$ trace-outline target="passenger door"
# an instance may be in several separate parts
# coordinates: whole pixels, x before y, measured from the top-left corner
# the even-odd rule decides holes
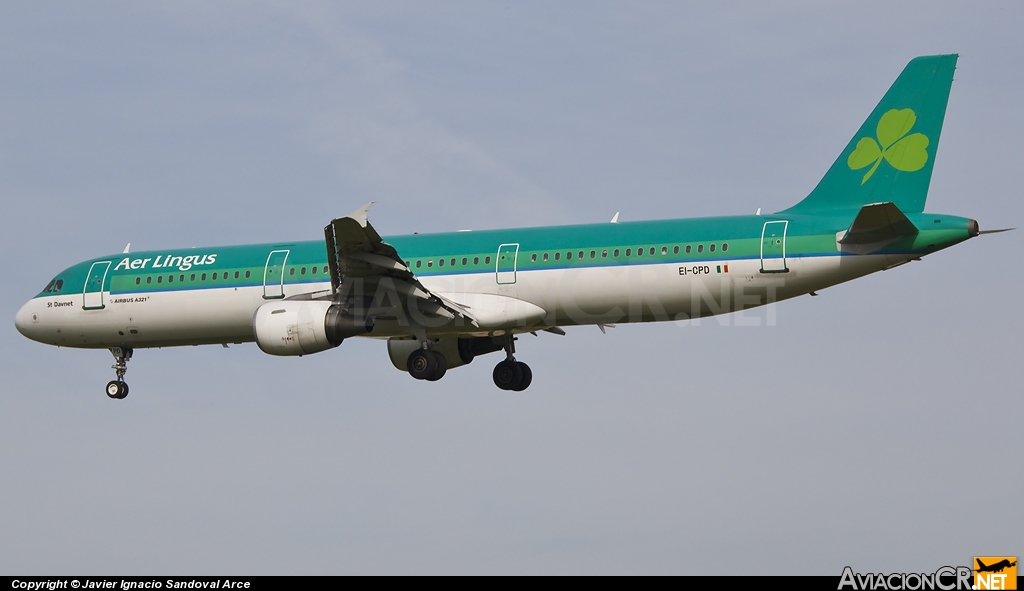
[[[83,290],[83,308],[87,310],[103,309],[105,306],[103,298],[103,289],[105,281],[111,262],[109,261],[94,262],[90,268]]]
[[[265,268],[264,285],[264,299],[279,299],[284,298],[284,290],[283,285],[285,274],[285,266],[290,250],[274,250],[269,254]]]
[[[763,227],[761,245],[761,273],[784,273],[788,272],[786,261],[786,233],[788,226],[788,220],[766,222]]]
[[[516,268],[519,243],[512,243],[510,244],[503,244],[499,246],[496,258],[496,282],[499,284],[512,284],[516,283]]]

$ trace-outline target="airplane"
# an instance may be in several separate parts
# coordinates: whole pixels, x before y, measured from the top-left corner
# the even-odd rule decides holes
[[[980,559],[976,559],[978,567],[975,571],[979,573],[984,572],[1000,572],[1006,568],[1013,567],[1017,565],[1016,561],[1012,562],[1008,559],[1004,559],[991,565],[985,565]]]
[[[522,392],[532,383],[533,371],[515,356],[518,335],[543,331],[564,336],[566,326],[595,325],[602,330],[619,323],[682,320],[735,312],[792,298],[916,260],[984,233],[975,219],[923,212],[958,55],[920,56],[912,59],[814,189],[798,204],[773,214],[620,222],[548,227],[535,227],[382,237],[367,219],[369,204],[326,225],[324,240],[133,252],[88,259],[60,272],[16,314],[15,326],[27,338],[59,347],[106,348],[113,353],[116,378],[105,387],[109,398],[124,399],[130,390],[123,377],[136,348],[255,342],[265,354],[299,356],[331,350],[353,336],[383,339],[394,367],[420,380],[435,381],[480,355],[504,351],[491,376],[497,388]]]

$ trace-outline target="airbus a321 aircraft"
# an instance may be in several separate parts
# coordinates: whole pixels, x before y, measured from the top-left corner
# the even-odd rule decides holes
[[[16,327],[27,338],[50,345],[109,349],[115,357],[116,379],[106,386],[107,396],[122,400],[130,391],[123,378],[135,348],[254,342],[271,355],[298,356],[330,350],[352,336],[386,339],[392,364],[419,380],[434,380],[486,353],[504,351],[504,359],[494,367],[493,380],[500,389],[522,391],[533,381],[530,367],[515,358],[516,335],[540,331],[562,334],[564,326],[676,320],[728,313],[798,296],[912,261],[980,234],[978,222],[963,217],[923,213],[957,55],[918,57],[910,62],[812,192],[795,206],[773,214],[562,226],[381,237],[367,219],[368,205],[325,226],[325,240],[143,252],[129,252],[87,260],[60,272],[16,314]]]

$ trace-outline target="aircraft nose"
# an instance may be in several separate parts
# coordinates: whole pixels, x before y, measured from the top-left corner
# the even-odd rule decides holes
[[[33,340],[34,326],[36,325],[37,317],[33,310],[33,302],[29,301],[21,307],[15,318],[15,325],[18,331],[24,336]]]

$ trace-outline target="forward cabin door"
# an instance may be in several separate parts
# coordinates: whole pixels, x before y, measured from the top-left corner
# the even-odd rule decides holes
[[[103,298],[103,289],[105,281],[111,263],[110,261],[94,262],[90,268],[83,290],[83,308],[87,310],[99,309],[103,309],[105,306]]]
[[[788,272],[786,261],[786,234],[788,226],[788,220],[766,222],[763,227],[761,245],[761,273],[783,273]]]
[[[512,244],[503,244],[499,246],[496,258],[496,280],[497,284],[516,284],[516,272],[517,258],[519,247],[517,242]]]
[[[264,283],[264,299],[279,299],[284,298],[284,290],[283,285],[285,274],[285,266],[290,250],[274,250],[269,254],[265,268]]]

